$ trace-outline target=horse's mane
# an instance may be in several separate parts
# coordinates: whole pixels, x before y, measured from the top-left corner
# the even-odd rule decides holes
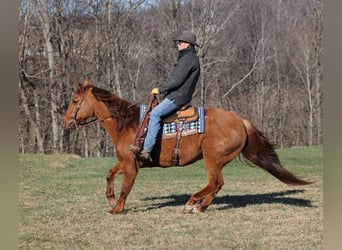
[[[117,124],[116,128],[118,132],[122,131],[124,129],[128,130],[128,128],[136,128],[139,124],[139,107],[136,105],[132,105],[129,102],[122,99],[108,91],[91,85],[92,93],[98,101],[102,101],[106,106],[112,117],[116,118]]]

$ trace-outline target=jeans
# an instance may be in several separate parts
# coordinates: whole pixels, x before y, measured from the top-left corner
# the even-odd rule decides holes
[[[161,127],[161,120],[177,110],[178,110],[178,108],[174,103],[174,102],[166,98],[162,101],[153,109],[152,110],[150,114],[150,120],[148,125],[148,129],[144,144],[144,150],[151,152],[156,142],[157,136],[159,131]]]

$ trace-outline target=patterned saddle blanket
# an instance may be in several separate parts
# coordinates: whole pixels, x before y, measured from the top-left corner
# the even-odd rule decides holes
[[[197,110],[198,117],[196,120],[189,122],[183,122],[183,124],[177,118],[175,121],[171,122],[168,121],[164,122],[162,128],[160,132],[162,135],[162,139],[167,139],[176,137],[178,128],[182,127],[183,126],[183,130],[181,135],[184,136],[204,133],[205,129],[205,121],[204,114],[205,116],[205,111],[204,107],[193,107]],[[147,106],[145,105],[140,105],[140,122],[142,121]],[[170,120],[168,119],[163,119],[166,120]]]

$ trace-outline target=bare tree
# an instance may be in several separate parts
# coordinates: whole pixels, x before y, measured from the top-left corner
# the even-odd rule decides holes
[[[32,129],[31,133],[32,133],[35,143],[37,150],[36,152],[40,154],[44,153],[44,143],[41,126],[41,118],[40,112],[41,110],[39,100],[39,92],[38,88],[33,79],[38,79],[39,76],[45,72],[43,71],[38,72],[34,75],[28,75],[26,72],[26,64],[32,63],[34,61],[34,57],[33,53],[34,49],[28,47],[28,40],[33,38],[35,36],[31,36],[31,30],[30,24],[33,14],[28,7],[23,8],[24,12],[20,19],[21,27],[20,25],[19,46],[19,60],[20,70],[19,74],[20,78],[19,85],[19,89],[20,103],[23,108],[25,114],[29,125]],[[22,142],[22,152],[25,146]]]
[[[172,39],[185,29],[194,30],[201,48],[197,48],[202,68],[201,76],[193,100],[194,104],[206,106],[218,106],[230,109],[250,120],[283,147],[291,146],[314,145],[322,143],[322,62],[322,3],[318,0],[238,0],[188,0],[163,0],[151,1],[145,0],[123,1],[101,0],[85,1],[59,0],[20,0],[20,26],[19,44],[20,80],[19,87],[20,113],[19,136],[21,152],[54,153],[65,152],[90,156],[108,156],[114,153],[111,141],[99,124],[75,131],[64,131],[59,120],[67,105],[76,83],[89,76],[92,83],[113,92],[124,99],[146,102],[151,89],[166,79],[176,61],[177,51]]]
[[[38,122],[40,121],[39,116],[38,117],[39,112],[34,113],[36,114],[35,119],[32,115],[30,110],[28,106],[27,95],[25,92],[24,88],[22,86],[21,81],[19,81],[19,86],[20,96],[22,101],[22,105],[24,109],[26,115],[32,127],[32,132],[33,132],[37,142],[37,153],[42,154],[44,153],[43,139],[40,130],[39,124]],[[35,101],[36,104],[35,106],[37,112],[39,109],[36,105],[38,105],[37,100],[37,96],[35,93]],[[24,152],[24,145],[22,145],[22,149]]]
[[[212,86],[216,83],[211,80],[211,73],[215,67],[219,67],[227,62],[227,58],[225,54],[212,53],[220,43],[220,37],[225,36],[224,32],[227,28],[231,19],[235,17],[240,8],[240,2],[222,1],[216,1],[212,0],[208,1],[197,1],[193,1],[190,3],[189,14],[189,26],[186,28],[193,30],[197,35],[201,47],[198,52],[200,59],[201,66],[200,89],[200,103],[204,106],[208,104],[213,106],[213,104],[210,100],[218,99],[218,92],[212,95],[207,93],[213,93],[218,89]],[[226,9],[227,11],[223,13],[221,9]]]
[[[38,16],[43,34],[43,37],[45,41],[46,50],[46,54],[48,61],[49,75],[49,79],[48,84],[50,88],[50,95],[51,101],[50,99],[51,111],[51,118],[53,146],[53,152],[57,154],[59,150],[58,147],[59,134],[57,109],[57,97],[56,78],[57,74],[54,57],[54,53],[55,53],[52,42],[52,33],[50,25],[50,19],[48,10],[48,6],[47,0],[42,0],[40,4],[35,1],[34,3],[38,11]]]
[[[321,128],[321,88],[320,84],[321,80],[321,59],[322,51],[321,38],[322,34],[321,21],[321,8],[320,1],[309,1],[308,10],[308,16],[304,23],[298,23],[300,32],[296,38],[296,43],[297,53],[292,58],[292,63],[298,74],[300,80],[305,87],[307,104],[306,108],[307,114],[306,126],[307,142],[309,146],[315,145],[314,144],[315,137],[313,132],[317,131],[317,135],[316,138],[320,138]],[[316,143],[320,143],[320,139],[316,139]],[[316,125],[315,122],[315,116],[316,118]]]

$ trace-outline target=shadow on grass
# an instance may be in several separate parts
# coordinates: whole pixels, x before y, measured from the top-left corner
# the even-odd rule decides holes
[[[218,210],[222,210],[236,208],[244,207],[253,205],[268,204],[281,204],[302,207],[313,207],[313,206],[310,200],[300,198],[288,197],[287,196],[305,192],[302,190],[289,190],[287,191],[279,192],[275,192],[260,194],[231,195],[221,196],[217,196],[213,201],[212,205],[221,205],[223,204],[227,206],[218,208]],[[190,197],[189,195],[182,194],[180,195],[175,195],[155,197],[150,197],[143,199],[149,201],[154,200],[156,202],[152,205],[145,209],[148,210],[166,207],[173,206],[177,206],[184,205]]]

